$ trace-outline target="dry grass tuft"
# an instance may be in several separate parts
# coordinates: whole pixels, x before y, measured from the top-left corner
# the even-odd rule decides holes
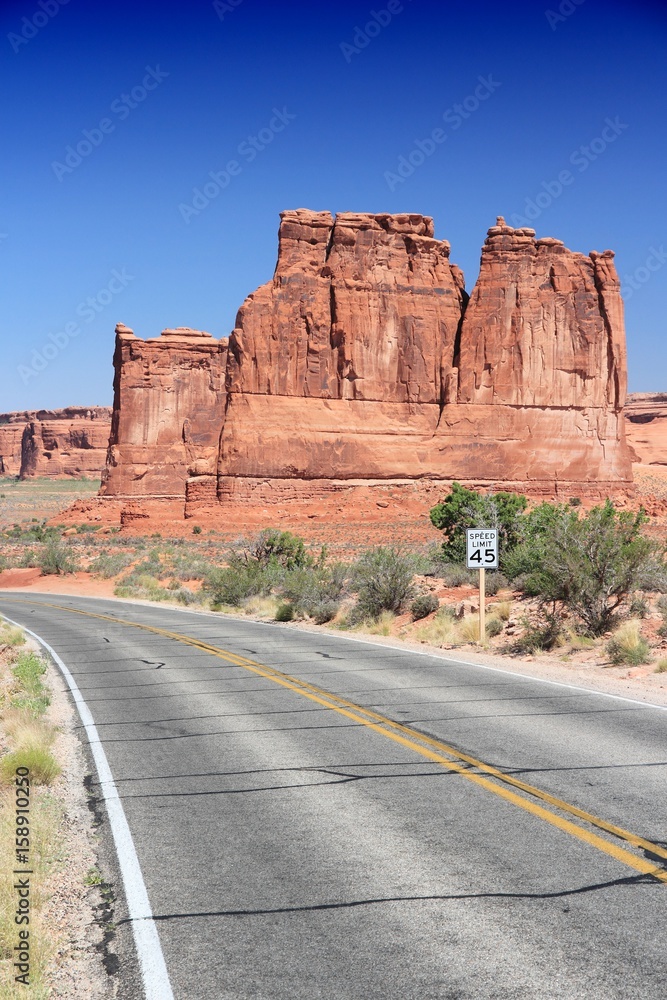
[[[645,664],[650,661],[650,648],[641,634],[641,622],[636,619],[630,619],[619,626],[605,646],[612,664],[617,665],[636,665]]]
[[[490,606],[488,610],[492,610],[496,617],[503,621],[508,621],[511,615],[513,601],[510,600],[498,602]]]

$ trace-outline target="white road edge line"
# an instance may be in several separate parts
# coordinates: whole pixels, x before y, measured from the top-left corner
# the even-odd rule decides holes
[[[3,615],[10,622],[30,635],[47,651],[59,668],[70,689],[89,741],[106,807],[121,872],[128,909],[142,976],[146,1000],[173,1000],[173,994],[157,930],[132,836],[107,758],[96,728],[93,717],[69,669],[49,644],[33,631]]]

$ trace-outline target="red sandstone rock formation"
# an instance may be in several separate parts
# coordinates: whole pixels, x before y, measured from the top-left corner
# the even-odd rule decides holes
[[[625,409],[626,431],[628,442],[636,456],[637,461],[645,465],[667,466],[667,393],[635,393],[628,396]]]
[[[611,251],[586,256],[568,251],[558,239],[536,239],[533,230],[513,230],[500,218],[484,245],[480,276],[467,307],[462,272],[449,261],[449,243],[434,239],[432,220],[419,215],[332,215],[301,210],[281,215],[278,262],[273,279],[245,299],[228,344],[191,331],[167,331],[159,340],[139,341],[125,328],[118,328],[114,413],[109,467],[103,492],[108,496],[186,496],[186,515],[242,497],[257,499],[337,493],[356,483],[464,480],[478,484],[509,484],[547,494],[574,485],[577,493],[631,484],[630,456],[624,437],[625,356],[622,303]]]
[[[99,476],[104,469],[111,421],[111,409],[107,407],[69,407],[57,410],[26,411],[0,415],[0,473],[7,475],[18,475],[22,478],[45,477]]]
[[[117,337],[115,358],[114,407],[107,463],[101,491],[103,495],[122,495],[184,497],[186,480],[192,475],[214,475],[225,402],[225,376],[227,341],[216,341],[210,334],[183,328],[165,330],[159,338],[145,341],[136,338],[129,328],[120,323],[116,328]]]
[[[10,476],[18,476],[21,468],[21,443],[24,429],[29,417],[29,413],[8,413],[0,415],[0,474]]]

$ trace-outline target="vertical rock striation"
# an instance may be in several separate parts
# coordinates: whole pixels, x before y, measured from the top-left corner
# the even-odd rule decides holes
[[[136,338],[129,328],[120,323],[116,328],[114,403],[106,469],[101,490],[102,495],[126,495],[176,497],[184,496],[186,481],[190,475],[214,475],[225,400],[226,341],[217,341],[210,334],[185,328],[163,331],[160,337],[145,341]]]
[[[479,278],[468,302],[461,271],[450,262],[448,242],[435,239],[432,219],[420,215],[338,214],[300,210],[281,215],[278,262],[273,279],[253,292],[242,305],[228,343],[191,330],[166,331],[156,340],[140,341],[126,327],[117,328],[115,400],[109,462],[103,490],[106,495],[185,497],[187,515],[235,499],[315,495],[359,483],[463,480],[479,484],[510,484],[537,492],[598,491],[631,483],[630,454],[625,442],[623,418],[626,372],[622,302],[611,250],[586,256],[569,251],[558,239],[536,239],[533,229],[511,229],[501,217],[485,239]]]
[[[84,475],[94,477],[100,475],[104,469],[112,412],[108,407],[69,407],[61,409],[18,412],[0,415],[0,474],[18,476],[22,478],[41,477],[67,478]]]

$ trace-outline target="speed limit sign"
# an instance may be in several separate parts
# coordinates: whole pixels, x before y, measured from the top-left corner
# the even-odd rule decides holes
[[[466,564],[468,568],[493,569],[498,569],[498,529],[466,529]]]

